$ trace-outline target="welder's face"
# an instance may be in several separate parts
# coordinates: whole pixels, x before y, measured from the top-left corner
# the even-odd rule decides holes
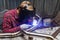
[[[35,15],[34,11],[30,11],[26,9],[23,9],[21,12],[24,17],[27,18],[33,17]]]
[[[21,20],[22,21],[26,21],[27,23],[28,19],[32,20],[35,15],[34,10],[32,11],[25,9],[21,9],[23,10],[20,10],[19,16]]]

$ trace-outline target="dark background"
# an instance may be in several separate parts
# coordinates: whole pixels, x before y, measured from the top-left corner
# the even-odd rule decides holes
[[[53,15],[54,11],[57,12],[55,11],[59,11],[60,0],[27,0],[33,3],[32,4],[35,6],[36,10],[36,13],[41,14],[43,13],[49,15]],[[25,1],[23,0],[0,0],[0,12],[6,9],[13,9],[17,7],[22,1]]]
[[[55,17],[60,9],[60,0],[26,0],[32,2],[33,5],[36,9],[36,13],[40,15],[42,17],[46,17],[47,16],[53,18]],[[3,14],[4,14],[6,10],[14,9],[15,8],[23,1],[26,1],[24,0],[0,0],[0,25],[2,22],[3,18]]]
[[[52,15],[55,14],[56,11],[59,11],[59,7],[60,3],[59,4],[60,0],[26,0],[31,2],[32,2],[32,3],[36,9],[36,13],[42,16],[48,15]],[[0,12],[2,12],[4,10],[9,9],[7,10],[12,9],[13,9],[17,7],[22,1],[25,1],[23,0],[0,0]]]

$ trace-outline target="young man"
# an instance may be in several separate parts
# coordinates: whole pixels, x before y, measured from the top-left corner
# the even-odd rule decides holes
[[[20,25],[26,23],[28,23],[28,21],[31,22],[32,20],[27,20],[31,18],[32,19],[32,18],[35,14],[34,13],[34,9],[32,5],[31,6],[31,2],[27,1],[23,1],[18,7],[18,8],[10,10],[9,11],[5,13],[3,23],[3,32],[12,33],[12,32],[16,32],[20,30],[21,30]]]

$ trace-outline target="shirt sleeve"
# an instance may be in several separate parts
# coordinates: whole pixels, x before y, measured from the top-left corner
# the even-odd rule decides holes
[[[16,32],[20,30],[20,29],[19,25],[18,27],[13,27],[12,29],[11,22],[11,17],[10,17],[6,15],[4,15],[3,24],[3,32],[10,33]],[[14,21],[13,20],[13,22],[14,22]]]

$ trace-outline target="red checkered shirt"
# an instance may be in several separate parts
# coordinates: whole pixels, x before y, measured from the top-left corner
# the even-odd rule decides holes
[[[20,30],[19,23],[16,19],[18,19],[17,13],[16,9],[11,9],[13,10],[10,10],[4,14],[3,23],[3,32],[12,33],[12,32],[16,32]]]

